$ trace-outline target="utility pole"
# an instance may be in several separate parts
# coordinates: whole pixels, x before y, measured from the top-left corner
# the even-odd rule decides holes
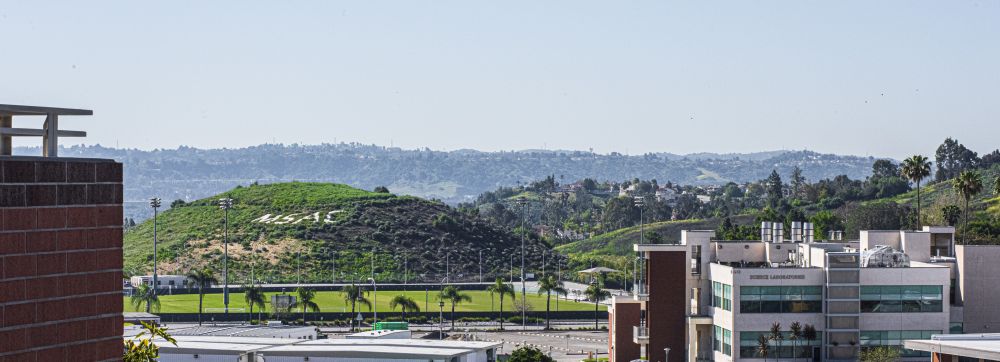
[[[482,254],[482,250],[480,250],[479,253],[479,282],[482,283],[483,281],[483,273]]]
[[[522,328],[526,331],[526,288],[525,253],[525,242],[524,237],[526,232],[524,226],[526,211],[527,199],[523,197],[519,197],[516,202],[521,206],[522,215],[521,222],[521,280],[522,288],[521,292],[522,296],[522,307],[521,305],[522,313]]]
[[[157,245],[158,241],[157,234],[157,221],[158,209],[161,205],[161,199],[155,197],[150,199],[150,205],[154,211],[154,219],[153,250],[153,263],[152,286],[152,295],[157,295],[158,282],[157,263]],[[148,302],[146,305],[146,312],[150,314],[150,306]]]
[[[228,228],[228,213],[233,204],[233,200],[227,197],[218,200],[219,202],[220,208],[224,210],[224,269],[223,273],[224,285],[224,311],[228,321],[229,292],[228,283]]]
[[[336,251],[334,251],[333,254],[331,261],[332,261],[332,285],[335,285],[337,280],[335,279],[337,278],[336,271]]]

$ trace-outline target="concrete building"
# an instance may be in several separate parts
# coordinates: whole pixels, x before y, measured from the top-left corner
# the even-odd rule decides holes
[[[157,275],[157,279],[158,289],[173,289],[182,288],[187,285],[187,277],[183,275]],[[129,280],[130,284],[134,287],[144,284],[148,285],[152,285],[152,275],[143,275],[141,276],[132,276]]]
[[[502,344],[491,342],[445,341],[412,339],[332,339],[312,340],[278,339],[243,337],[177,336],[177,346],[158,340],[154,341],[160,348],[160,362],[201,362],[224,361],[259,362],[359,362],[372,361],[431,362],[493,362],[497,360],[496,350]]]
[[[705,361],[764,360],[758,351],[758,337],[768,334],[773,323],[780,323],[785,341],[770,341],[768,357],[820,360],[856,360],[862,348],[879,345],[901,346],[903,340],[929,338],[932,334],[959,333],[997,328],[996,301],[1000,301],[997,289],[1000,266],[989,261],[1000,260],[1000,246],[956,246],[952,227],[926,227],[919,231],[861,231],[859,240],[842,240],[842,233],[834,233],[833,240],[815,241],[811,224],[795,222],[786,239],[784,226],[779,223],[763,223],[761,240],[714,240],[714,231],[683,231],[679,244],[635,245],[637,270],[635,293],[631,298],[616,298],[609,309],[609,350],[612,361],[628,361],[645,356],[649,361],[664,361],[667,347],[672,361]],[[791,341],[788,330],[793,323],[814,328],[816,338]],[[929,353],[903,349],[903,360],[929,360]]]
[[[58,137],[83,136],[83,132],[60,130],[58,126],[61,117],[91,115],[90,110],[24,106],[0,105],[0,361],[114,361],[122,359],[122,222],[122,164],[103,159],[60,158],[58,154]],[[42,137],[43,157],[12,156],[11,137]],[[45,119],[42,129],[13,128],[13,118]]]
[[[1000,334],[970,334],[948,335],[934,335],[929,339],[904,341],[904,348],[931,353],[933,362],[995,362],[1000,361]]]

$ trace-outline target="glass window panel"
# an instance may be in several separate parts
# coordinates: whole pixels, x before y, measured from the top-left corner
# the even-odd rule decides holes
[[[753,286],[742,286],[740,290],[742,296],[743,295],[753,295],[760,294],[760,292],[759,287]]]

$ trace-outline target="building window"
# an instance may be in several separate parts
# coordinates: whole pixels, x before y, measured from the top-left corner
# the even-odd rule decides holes
[[[740,286],[740,313],[822,313],[822,287],[818,286]]]
[[[942,312],[943,308],[942,286],[938,285],[922,286],[916,285],[897,285],[893,286],[861,286],[861,312],[868,313],[904,313],[927,312]]]
[[[792,340],[790,332],[784,331],[782,333],[783,339],[780,341],[770,340],[771,335],[770,332],[756,331],[744,331],[739,333],[740,349],[740,358],[763,358],[759,353],[758,344],[758,339],[761,334],[770,339],[769,344],[768,359],[784,358],[789,359],[795,358],[812,359],[814,347],[821,347],[822,341],[818,338],[815,340],[809,341],[801,338],[796,340]],[[817,330],[817,336],[822,336],[821,332]]]
[[[732,286],[730,285],[717,282],[713,282],[713,299],[712,297],[714,307],[721,308],[727,311],[732,311]]]
[[[964,332],[964,323],[960,322],[951,322],[949,328],[949,334],[963,334]]]
[[[931,357],[929,352],[911,350],[902,348],[903,340],[914,339],[930,339],[932,334],[942,334],[939,330],[905,330],[901,331],[861,331],[860,336],[861,349],[865,349],[880,346],[888,346],[900,348],[900,357]]]
[[[728,356],[732,356],[732,333],[730,330],[723,328],[719,326],[713,326],[713,351],[720,352]]]

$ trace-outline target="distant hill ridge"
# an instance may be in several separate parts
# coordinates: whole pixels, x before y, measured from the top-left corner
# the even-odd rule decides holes
[[[91,146],[67,147],[60,151],[62,156],[112,158],[124,163],[126,216],[142,219],[152,215],[144,201],[153,195],[168,200],[194,200],[254,182],[266,183],[294,181],[309,181],[342,183],[365,189],[386,185],[393,193],[438,199],[451,203],[470,201],[483,192],[555,175],[559,182],[568,183],[585,178],[618,181],[636,178],[695,185],[720,184],[730,181],[743,182],[766,178],[773,168],[785,176],[796,166],[801,168],[805,177],[813,181],[843,174],[857,180],[870,175],[873,158],[824,154],[808,151],[772,151],[744,154],[722,154],[702,153],[687,155],[652,153],[639,155],[597,154],[586,151],[551,151],[547,150],[486,152],[467,150],[450,151],[414,150],[368,145],[342,144],[292,145],[268,144],[243,148],[203,149],[184,147],[148,151]],[[15,153],[33,153],[29,148],[18,148]]]
[[[458,212],[445,204],[413,197],[366,191],[339,184],[292,182],[240,187],[224,193],[180,205],[163,212],[157,217],[159,273],[178,274],[205,267],[213,268],[220,276],[223,255],[224,213],[217,204],[218,198],[229,197],[235,200],[229,212],[229,253],[231,281],[239,283],[248,279],[250,268],[256,261],[256,271],[270,281],[296,281],[330,282],[335,268],[339,280],[364,280],[370,275],[374,248],[376,273],[379,280],[401,281],[405,270],[409,270],[409,280],[430,281],[443,276],[448,268],[454,281],[478,276],[479,252],[482,251],[484,272],[507,276],[510,258],[520,246],[519,237]],[[125,233],[125,274],[136,275],[151,273],[153,220],[148,220]],[[536,240],[528,239],[528,267],[540,265],[542,251],[549,248]]]

